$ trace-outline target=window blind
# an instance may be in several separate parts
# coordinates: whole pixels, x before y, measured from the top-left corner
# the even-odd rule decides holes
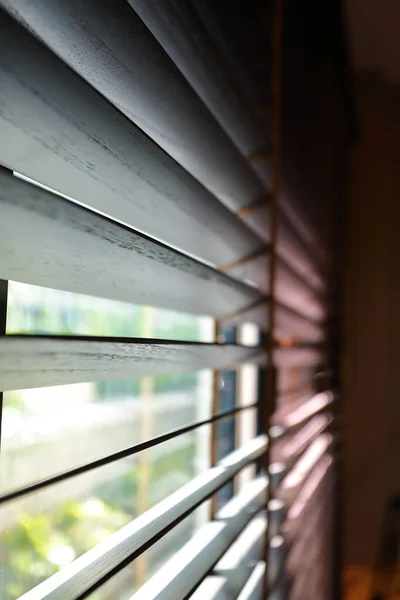
[[[136,600],[301,598],[309,581],[316,597],[330,598],[332,552],[333,502],[334,395],[329,378],[328,332],[330,273],[323,259],[328,248],[314,253],[309,233],[316,225],[279,172],[282,150],[280,139],[282,92],[282,6],[279,0],[264,14],[269,47],[268,84],[274,90],[268,103],[220,24],[220,16],[210,3],[130,0],[0,0],[0,300],[0,385],[2,406],[7,393],[66,394],[64,411],[76,411],[76,425],[87,411],[89,420],[101,412],[73,403],[76,385],[112,382],[115,388],[136,377],[144,403],[140,413],[140,437],[112,450],[104,428],[100,450],[89,457],[84,453],[42,477],[31,471],[19,487],[0,487],[0,528],[11,541],[9,518],[18,519],[22,528],[33,527],[32,539],[50,538],[43,518],[32,526],[35,498],[48,498],[61,483],[73,518],[76,484],[101,472],[122,473],[124,485],[130,484],[122,465],[133,465],[138,503],[137,514],[123,525],[122,511],[112,513],[119,524],[105,535],[105,524],[90,548],[59,562],[53,572],[27,559],[28,584],[14,581],[14,549],[6,552],[6,599],[47,600],[107,599],[103,586],[113,584],[113,598]],[[80,332],[7,331],[7,282],[57,290],[69,299],[78,295],[129,305],[213,318],[213,341],[155,336],[144,312],[138,314],[144,335],[97,335]],[[149,452],[158,449],[161,461],[167,445],[208,429],[211,463],[149,507]],[[155,393],[152,378],[204,371],[213,371],[212,410],[199,406],[194,418],[184,415],[178,425],[155,429],[151,414],[173,398]],[[162,559],[143,577],[146,553],[175,532],[180,543],[170,555],[161,549]],[[137,589],[128,593],[112,582],[137,563]],[[211,500],[211,511],[187,539],[177,535]],[[252,328],[257,343],[239,343],[247,326]],[[127,401],[119,415],[129,423],[134,406]],[[174,465],[158,467],[167,481],[178,468]],[[264,104],[261,116],[248,105],[253,101]],[[91,501],[91,511],[104,511],[104,505]],[[8,428],[17,410],[10,401]],[[60,535],[56,549],[68,553]],[[251,366],[253,377],[247,378],[243,365]],[[27,472],[36,463],[24,457]],[[9,435],[2,421],[1,437]],[[183,444],[180,457],[190,453]],[[172,401],[183,408],[187,400]]]

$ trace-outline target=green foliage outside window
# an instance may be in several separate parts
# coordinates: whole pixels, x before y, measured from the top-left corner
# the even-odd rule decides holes
[[[132,467],[119,476],[112,480],[97,486],[85,497],[80,499],[69,499],[44,512],[33,515],[21,514],[17,525],[10,530],[3,533],[0,549],[0,563],[4,565],[2,577],[3,590],[1,600],[14,600],[27,591],[56,572],[63,566],[104,540],[110,535],[125,525],[136,516],[136,499],[139,484],[137,466],[134,462]],[[194,444],[160,457],[150,465],[149,478],[151,486],[150,503],[153,505],[169,494],[168,484],[176,478],[174,489],[194,476]],[[100,600],[102,597],[100,588],[98,595]]]

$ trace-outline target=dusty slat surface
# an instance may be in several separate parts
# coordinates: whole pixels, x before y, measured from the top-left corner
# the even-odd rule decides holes
[[[31,31],[89,83],[116,106],[224,203],[233,209],[247,205],[264,193],[263,187],[235,146],[188,83],[182,74],[136,13],[125,0],[20,0],[1,0],[0,5]]]
[[[154,340],[130,338],[104,338],[72,336],[25,336],[13,335],[0,338],[0,390],[24,389],[37,387],[151,375],[192,371],[208,368],[225,369],[240,363],[256,359],[263,353],[259,348],[228,345],[171,342],[163,340]]]
[[[5,170],[0,170],[0,278],[102,297],[202,314],[222,315],[247,305],[260,297],[256,291],[203,264],[118,223],[15,177]]]
[[[0,138],[9,141],[0,145],[0,163],[74,199],[88,205],[165,242],[214,264],[227,264],[259,248],[262,244],[252,231],[133,123],[5,12],[0,10],[0,85],[1,89]]]

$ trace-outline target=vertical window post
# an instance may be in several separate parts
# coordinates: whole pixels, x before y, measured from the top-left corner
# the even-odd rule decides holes
[[[4,336],[6,333],[7,303],[8,291],[8,281],[4,280],[0,280],[0,336]],[[0,389],[0,450],[1,448],[2,419],[3,397],[3,393]]]
[[[270,198],[269,225],[270,255],[268,276],[269,280],[269,294],[266,305],[266,318],[268,325],[268,330],[266,343],[267,349],[267,356],[264,417],[264,432],[268,435],[275,402],[275,363],[274,359],[275,337],[275,288],[276,254],[278,219],[278,210],[280,175],[280,131],[281,109],[281,66],[282,22],[282,0],[274,0],[273,34],[273,45],[272,49],[273,57],[272,92],[272,137],[271,141],[272,161],[272,182]],[[268,566],[270,527],[267,525],[264,546],[264,557],[266,557],[266,566],[263,585],[263,599],[267,599],[269,595],[269,570]],[[264,455],[264,470],[268,474],[270,459],[270,442]],[[267,495],[267,507],[272,497],[271,484],[269,485]]]
[[[236,406],[237,370],[214,371],[214,388],[213,413],[234,409]],[[235,444],[236,434],[235,430],[236,418],[234,416],[213,424],[212,430],[212,463],[214,464],[232,452],[235,448]],[[233,344],[237,343],[237,327],[227,323],[219,323],[217,320],[216,335],[216,341],[223,343]],[[216,495],[212,508],[213,516],[234,494],[234,482],[230,481]]]

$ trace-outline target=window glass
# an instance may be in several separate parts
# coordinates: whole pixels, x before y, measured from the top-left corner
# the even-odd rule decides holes
[[[24,593],[97,544],[191,480],[199,471],[198,453],[202,450],[201,441],[196,430],[136,455],[80,475],[8,503],[0,507],[0,534],[2,541],[0,552],[2,568],[2,600],[14,600]]]
[[[0,455],[0,494],[7,492],[103,457],[208,417],[210,413],[211,391],[211,372],[185,374],[183,378],[166,381],[167,385],[156,386],[146,379],[123,381],[109,381],[90,384],[79,384],[4,393],[2,428],[2,451]]]
[[[216,456],[217,460],[221,460],[235,449],[236,427],[237,416],[235,415],[216,423]],[[230,370],[228,371],[222,371],[218,373],[219,405],[218,410],[221,412],[226,412],[236,407],[236,370]],[[220,489],[216,495],[215,510],[218,511],[231,499],[234,493],[234,484],[233,479]]]
[[[169,310],[137,305],[46,288],[10,281],[8,289],[7,324],[7,333],[58,334],[127,337],[151,337],[165,339],[200,341],[212,341],[213,329],[213,319]]]
[[[211,394],[211,371],[148,377],[4,392],[0,465],[0,490],[2,494],[102,457],[140,442],[210,416]],[[5,504],[0,509],[0,551],[2,600],[14,600],[104,539],[112,533],[186,483],[198,472],[209,467],[210,426],[205,426],[162,444]],[[123,336],[209,341],[212,337],[212,319],[94,298],[10,282],[6,333]]]
[[[260,400],[258,386],[259,369],[255,364],[243,364],[238,371],[238,397],[237,402],[239,406],[246,406],[255,404],[259,400]],[[237,430],[237,437],[238,445],[240,446],[245,444],[257,435],[257,408],[252,408],[241,412],[236,416]],[[239,335],[240,343],[244,345],[256,345],[260,343],[260,333],[258,328],[252,324],[245,324],[240,328]],[[256,465],[249,465],[237,475],[238,490],[245,486],[256,474]]]

